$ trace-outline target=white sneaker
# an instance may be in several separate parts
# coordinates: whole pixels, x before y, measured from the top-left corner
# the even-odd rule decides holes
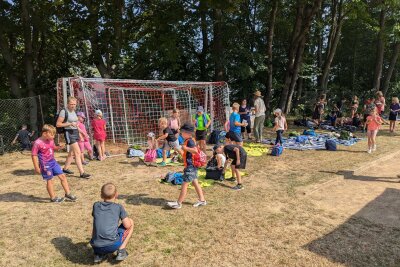
[[[377,146],[375,144],[372,149],[372,151],[376,151]]]
[[[371,152],[371,149],[368,149],[367,153],[371,154],[372,150]]]
[[[180,209],[182,206],[183,205],[177,202],[178,201],[175,201],[171,202],[167,202],[167,206],[168,206],[173,209]]]
[[[194,205],[193,203],[193,207],[196,207],[203,206],[207,205],[207,202],[206,201],[202,201],[198,200]]]

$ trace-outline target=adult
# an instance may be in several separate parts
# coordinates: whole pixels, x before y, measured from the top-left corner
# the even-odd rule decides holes
[[[383,112],[385,108],[385,99],[383,95],[382,91],[377,91],[376,94],[375,104],[377,109],[378,114],[381,115]]]
[[[241,127],[242,138],[244,139],[245,137],[245,132],[247,132],[247,136],[248,140],[251,140],[251,125],[250,110],[251,110],[250,106],[247,105],[247,100],[245,99],[243,99],[240,108],[239,106],[240,121],[242,124],[244,120],[245,121],[247,122],[247,126],[243,127]]]
[[[73,174],[73,172],[67,168],[69,168],[75,156],[75,162],[77,166],[80,173],[80,178],[89,178],[90,174],[85,173],[83,167],[81,159],[81,151],[78,143],[79,139],[78,124],[78,118],[76,112],[77,98],[70,96],[67,101],[67,107],[60,111],[59,116],[57,120],[56,126],[64,128],[64,135],[66,143],[70,148],[63,170],[64,173],[69,174]],[[63,121],[67,118],[65,122]]]
[[[324,94],[322,94],[319,98],[315,104],[312,118],[317,125],[319,125],[323,118],[324,111],[326,103],[326,95]]]
[[[337,119],[336,123],[340,123],[339,124],[341,127],[343,124],[344,110],[345,104],[347,100],[343,97],[342,96],[341,100],[337,101],[334,106],[334,110],[336,113]]]
[[[201,150],[205,153],[206,153],[206,143],[207,131],[211,124],[211,119],[209,115],[205,113],[204,109],[202,106],[198,106],[196,113],[192,118],[192,121],[196,128],[195,136]]]
[[[254,102],[254,111],[255,115],[254,126],[254,133],[256,140],[257,143],[261,143],[263,139],[263,131],[265,119],[265,115],[266,109],[265,104],[262,98],[261,92],[258,89],[254,94],[255,101]]]

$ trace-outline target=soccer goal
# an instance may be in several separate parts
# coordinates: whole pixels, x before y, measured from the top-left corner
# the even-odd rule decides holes
[[[107,142],[125,147],[132,145],[142,145],[146,143],[148,132],[159,133],[158,122],[159,117],[169,117],[175,107],[180,111],[180,118],[182,123],[191,121],[191,117],[196,113],[197,106],[203,106],[205,110],[211,117],[211,129],[222,129],[227,117],[227,112],[229,108],[229,88],[226,82],[199,82],[177,81],[134,80],[89,78],[75,77],[71,78],[60,78],[57,82],[57,106],[58,110],[66,106],[68,96],[75,96],[78,100],[77,110],[85,113],[87,118],[86,126],[90,134],[92,134],[90,123],[94,116],[96,108],[103,112],[103,116],[107,123]]]

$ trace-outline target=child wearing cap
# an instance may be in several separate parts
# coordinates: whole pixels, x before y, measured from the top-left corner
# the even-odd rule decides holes
[[[157,147],[157,142],[155,136],[156,135],[152,132],[149,132],[147,136],[147,146],[144,158],[144,162],[153,163],[157,162],[156,161],[157,155],[156,151]]]
[[[192,138],[194,131],[194,126],[186,122],[180,129],[182,136],[185,140],[183,145],[182,145],[184,165],[183,183],[181,187],[181,191],[177,201],[167,202],[168,206],[173,209],[180,209],[184,200],[186,196],[189,183],[193,185],[195,189],[199,199],[193,206],[194,207],[204,206],[207,205],[202,189],[199,184],[197,179],[198,175],[197,172],[197,168],[193,164],[193,154],[197,154],[198,152],[195,141]]]
[[[83,165],[87,165],[89,162],[84,160],[84,153],[85,149],[87,150],[89,158],[93,160],[93,150],[89,141],[89,136],[87,133],[86,126],[85,128],[84,122],[85,118],[86,118],[83,112],[79,112],[77,113],[78,121],[77,126],[79,134],[79,137],[78,144],[80,148],[81,152],[81,160]]]
[[[93,129],[93,137],[96,142],[96,146],[98,151],[98,160],[102,161],[106,158],[105,154],[105,150],[106,130],[106,122],[103,118],[102,119],[103,115],[101,110],[96,110],[95,113],[96,117],[93,119],[91,124]]]
[[[205,153],[206,151],[206,145],[207,129],[210,127],[211,123],[211,119],[209,115],[204,112],[204,108],[202,106],[198,106],[196,114],[195,115],[194,114],[192,119],[194,124],[196,128],[196,131],[195,136],[201,150]]]
[[[274,112],[275,118],[276,116],[274,123],[275,124],[273,130],[276,131],[277,136],[276,138],[275,145],[279,144],[282,145],[283,143],[282,139],[282,135],[284,131],[287,131],[287,124],[286,119],[282,113],[282,110],[280,109],[276,109]]]

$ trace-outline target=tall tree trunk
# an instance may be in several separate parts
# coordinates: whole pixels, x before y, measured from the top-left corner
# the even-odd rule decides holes
[[[380,17],[379,26],[380,28],[377,41],[377,54],[375,64],[375,70],[374,75],[373,88],[377,90],[380,90],[382,74],[383,63],[384,57],[384,42],[385,44],[384,35],[385,28],[386,14],[386,8],[382,6],[382,9],[380,13]]]
[[[322,9],[319,13],[318,11],[318,21],[317,25],[315,28],[315,36],[317,40],[317,49],[316,53],[317,59],[317,66],[318,70],[322,70],[323,64],[323,36],[324,27],[320,27],[318,24],[320,23],[322,24],[323,23],[323,19],[322,16],[323,12]],[[317,81],[318,88],[322,87],[321,86],[321,77],[319,77]]]
[[[213,52],[215,67],[215,72],[214,76],[216,81],[223,81],[225,76],[224,67],[223,53],[224,51],[223,46],[222,25],[222,10],[220,9],[214,9],[213,12],[214,17],[213,30],[213,36],[214,40],[213,47]]]
[[[304,79],[303,77],[299,77],[297,82],[297,86],[296,97],[294,98],[293,105],[292,107],[295,108],[298,106],[301,100],[303,92]]]
[[[274,0],[272,4],[273,4],[270,14],[270,19],[267,40],[268,40],[267,51],[267,79],[266,90],[264,99],[266,108],[266,115],[267,119],[269,119],[271,111],[272,85],[273,87],[273,45],[274,31],[278,6],[278,0]]]
[[[397,42],[395,45],[394,51],[392,56],[390,64],[388,70],[387,74],[385,77],[383,89],[383,94],[386,96],[388,92],[389,87],[391,78],[397,62],[400,52],[400,42]]]
[[[199,56],[200,70],[200,78],[203,82],[204,81],[208,80],[207,69],[207,61],[206,59],[208,51],[209,44],[208,39],[207,17],[207,6],[205,0],[200,0],[199,8],[200,10],[200,24],[202,36],[202,50]]]
[[[15,96],[13,97],[21,98],[22,96],[21,88],[20,83],[13,58],[11,48],[14,44],[9,44],[3,31],[1,31],[5,28],[0,28],[0,51],[2,55],[5,65],[5,67],[8,79],[10,85],[10,89],[11,95]]]

